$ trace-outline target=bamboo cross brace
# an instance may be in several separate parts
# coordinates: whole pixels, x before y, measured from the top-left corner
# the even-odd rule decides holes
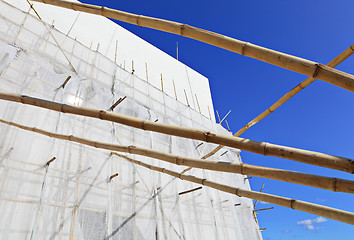
[[[244,197],[261,201],[294,209],[328,218],[350,224],[354,225],[354,213],[349,212],[325,206],[294,199],[273,195],[265,193],[242,189],[218,183],[210,181],[204,178],[200,178],[190,175],[186,175],[164,168],[158,167],[141,162],[130,158],[120,154],[114,154],[129,161],[135,164],[142,166],[151,170],[161,172],[180,179],[192,182],[210,187],[218,190],[236,195],[240,197]]]
[[[220,126],[221,124],[231,112],[231,110],[229,110],[229,111],[219,123]]]
[[[31,105],[52,110],[59,112],[67,113],[95,118],[109,121],[144,130],[156,132],[181,137],[213,143],[219,144],[259,154],[283,158],[319,166],[335,169],[352,173],[354,172],[354,160],[347,158],[294,148],[263,142],[259,142],[243,138],[214,133],[209,131],[161,123],[154,122],[120,114],[103,110],[84,107],[74,106],[22,95],[0,92],[0,99]]]
[[[30,3],[29,0],[26,0],[27,2],[34,11],[37,16],[43,24],[55,42],[58,47],[61,51],[64,56],[68,62],[72,70],[76,73],[78,72],[76,70],[69,59],[66,55],[64,51],[61,47],[61,46],[56,39],[49,28],[48,27],[47,25],[42,19],[38,13],[33,6],[34,5]]]
[[[146,27],[179,35],[200,41],[206,43],[234,52],[272,64],[277,66],[325,81],[350,91],[354,92],[354,76],[348,74],[334,69],[325,65],[301,58],[262,47],[209,31],[184,24],[176,22],[129,13],[105,7],[87,4],[57,0],[33,0],[35,1],[83,12],[99,15],[140,26],[141,27]]]
[[[284,95],[271,106],[266,110],[248,123],[233,135],[236,137],[239,136],[273,112],[283,104],[298,93],[316,80],[315,78],[311,77],[309,77],[295,87]],[[354,44],[341,53],[327,64],[327,66],[331,67],[335,67],[352,55],[354,52]],[[213,150],[209,153],[202,157],[202,159],[206,159],[211,156],[213,155],[223,147],[220,145]]]
[[[64,135],[22,125],[0,119],[0,122],[6,124],[54,138],[70,141],[102,149],[139,155],[161,160],[169,163],[197,168],[223,172],[236,173],[244,175],[249,175],[283,181],[310,186],[338,192],[354,193],[354,181],[308,174],[279,169],[268,168],[240,163],[234,163],[215,161],[205,161],[205,160],[189,158],[138,147],[132,146],[125,146],[106,143],[91,140],[70,135]]]

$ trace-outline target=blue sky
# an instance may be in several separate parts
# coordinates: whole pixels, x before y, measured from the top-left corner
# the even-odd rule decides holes
[[[159,0],[143,1],[97,1],[84,1],[138,14],[156,17],[180,22],[212,31],[269,48],[325,64],[354,43],[353,15],[354,1],[289,1],[285,0],[271,1],[163,1]],[[306,78],[302,75],[193,40],[174,35],[123,23],[119,24],[171,55],[176,57],[176,42],[179,42],[179,60],[209,78],[214,106],[223,117],[231,108],[231,113],[227,118],[233,133],[266,109],[284,94]],[[297,95],[264,120],[243,134],[242,137],[337,155],[354,159],[354,95],[348,91],[318,80]],[[273,210],[260,212],[258,216],[260,227],[268,228],[263,232],[264,239],[352,239],[354,232],[353,226],[328,219],[278,206]],[[251,181],[252,190],[258,190],[265,183],[264,192],[294,198],[354,212],[353,196],[345,193],[337,193],[309,187],[254,177]],[[245,163],[285,169],[354,180],[350,174],[272,157],[266,157],[243,151],[241,155]],[[336,68],[354,75],[354,55]],[[268,207],[273,205],[259,203],[258,207]]]

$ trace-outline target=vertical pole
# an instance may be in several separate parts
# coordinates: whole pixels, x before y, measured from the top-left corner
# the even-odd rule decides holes
[[[164,92],[163,81],[163,77],[161,72],[161,86],[162,92]]]
[[[195,94],[196,99],[199,111],[201,114],[201,111],[200,106],[198,101],[197,94]]]
[[[187,96],[185,88],[184,90],[185,96],[186,98],[187,106],[190,107],[189,102]]]
[[[220,117],[217,109],[216,111],[219,122],[220,123],[221,122]]]
[[[209,106],[208,107],[209,117],[211,121],[212,119]]]
[[[176,100],[178,100],[177,97],[175,85],[175,83],[173,79],[173,84],[175,96]]]
[[[118,41],[116,41],[115,54],[115,63],[117,63],[117,53]]]
[[[146,71],[146,78],[147,82],[149,82],[148,77],[148,70],[147,63],[145,63]]]

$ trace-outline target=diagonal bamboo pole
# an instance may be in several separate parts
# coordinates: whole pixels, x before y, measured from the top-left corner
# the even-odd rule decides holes
[[[283,96],[278,100],[270,107],[247,124],[234,134],[235,137],[237,137],[244,133],[246,131],[253,126],[273,112],[283,104],[306,87],[315,81],[316,79],[312,77],[310,77],[305,80],[299,84]],[[349,57],[354,53],[354,44],[341,53],[327,64],[327,66],[334,68]],[[209,153],[202,157],[202,159],[206,159],[213,155],[221,149],[223,147],[220,145],[217,147]]]
[[[35,1],[71,9],[76,11],[80,11],[103,16],[143,27],[147,27],[179,35],[190,38],[216,46],[222,48],[281,67],[310,76],[312,76],[345,89],[354,92],[354,76],[348,74],[318,63],[262,47],[225,36],[181,23],[129,13],[105,7],[87,4],[57,0],[33,0]]]
[[[325,206],[302,201],[279,196],[237,188],[230,186],[210,181],[206,179],[199,178],[191,175],[187,175],[181,174],[177,172],[169,170],[165,168],[158,167],[141,162],[130,158],[123,155],[114,153],[114,154],[131,162],[135,164],[140,165],[151,170],[161,172],[180,179],[192,182],[210,187],[218,190],[236,195],[240,197],[244,197],[274,204],[321,216],[335,220],[354,225],[354,213],[332,208]]]
[[[129,116],[119,114],[107,111],[89,108],[69,105],[22,95],[0,92],[0,99],[31,105],[60,112],[91,117],[118,123],[140,129],[150,131],[208,142],[219,144],[230,147],[252,152],[259,154],[278,157],[329,168],[335,169],[352,173],[354,172],[354,160],[347,158],[294,148],[263,142],[259,142],[237,137],[224,135],[202,130],[149,121]]]
[[[50,132],[40,129],[26,126],[0,119],[0,122],[6,124],[29,131],[35,132],[50,137],[79,143],[98,148],[121,152],[127,152],[127,153],[150,157],[174,164],[179,165],[224,172],[236,173],[244,175],[250,175],[277,180],[310,186],[333,191],[340,192],[354,193],[354,181],[345,180],[336,178],[326,177],[284,170],[262,167],[245,164],[231,163],[227,162],[207,161],[203,160],[177,156],[172,154],[131,146],[124,146],[105,143],[90,140],[70,135],[66,135]]]

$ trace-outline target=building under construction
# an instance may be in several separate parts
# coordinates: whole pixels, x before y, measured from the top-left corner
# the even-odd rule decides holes
[[[354,213],[324,206],[250,190],[248,176],[257,176],[335,191],[354,193],[354,181],[242,164],[239,149],[353,173],[354,163],[352,159],[240,138],[238,136],[268,115],[288,99],[318,78],[354,92],[354,76],[332,69],[354,52],[351,46],[326,66],[321,64],[277,52],[183,24],[131,14],[91,5],[54,0],[37,0],[48,4],[29,2],[25,0],[0,0],[0,239],[262,239],[262,227],[258,223],[253,199],[307,212],[354,225]],[[273,106],[233,135],[219,124],[225,120],[224,116],[216,122],[207,78],[116,24],[106,17],[189,37],[310,76]]]

